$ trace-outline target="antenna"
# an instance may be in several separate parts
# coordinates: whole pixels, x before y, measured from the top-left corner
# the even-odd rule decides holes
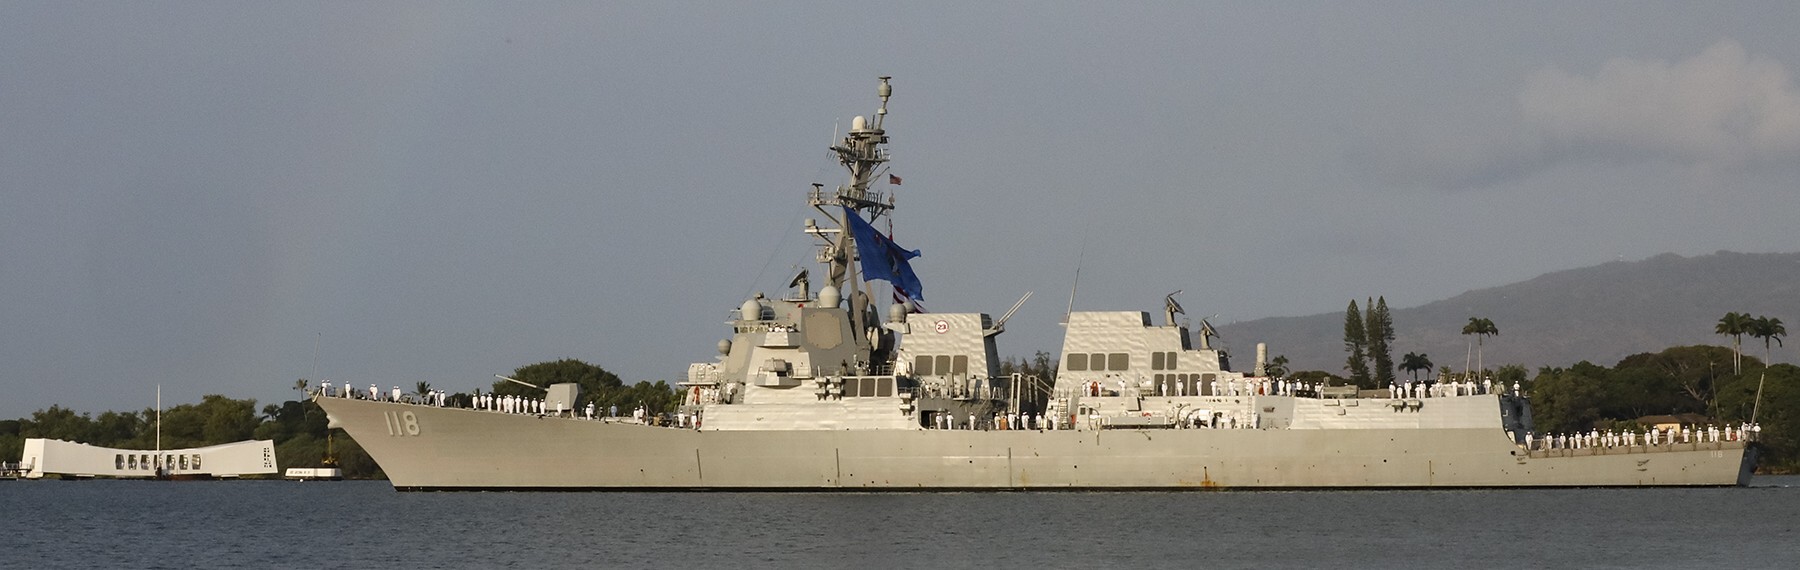
[[[1067,308],[1061,323],[1066,326],[1069,321],[1079,284],[1079,280],[1082,264],[1085,254],[1085,250],[1089,231],[1091,224],[1084,229],[1083,240],[1078,255],[1077,266]]]
[[[887,113],[886,105],[891,95],[891,87],[890,82],[891,76],[879,76],[881,83],[878,89],[878,95],[881,100],[881,106],[876,112],[874,129],[881,130],[884,118]]]
[[[318,332],[315,341],[315,351],[312,362],[311,371],[309,374],[309,378],[317,382],[316,368],[319,351],[320,340],[322,339],[322,332]]]
[[[1210,323],[1210,318],[1216,318],[1220,315],[1216,313],[1211,317],[1201,319],[1201,350],[1211,349],[1211,338],[1220,336]]]
[[[1175,315],[1179,314],[1186,315],[1183,307],[1174,299],[1181,294],[1183,290],[1178,290],[1167,295],[1165,299],[1166,325],[1174,326]]]
[[[1760,399],[1763,387],[1763,384],[1766,379],[1766,367],[1759,379],[1758,385],[1755,398],[1753,402],[1753,409],[1750,423],[1752,426],[1756,425],[1756,421],[1760,406]]]

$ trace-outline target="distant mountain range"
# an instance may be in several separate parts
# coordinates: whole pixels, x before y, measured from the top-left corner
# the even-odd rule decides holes
[[[1485,365],[1523,364],[1534,373],[1539,366],[1566,366],[1584,360],[1610,367],[1625,356],[1680,345],[1707,344],[1729,346],[1730,339],[1713,333],[1719,318],[1731,311],[1778,318],[1800,335],[1800,253],[1751,254],[1724,252],[1692,257],[1664,254],[1637,262],[1612,262],[1585,268],[1550,273],[1523,282],[1470,292],[1413,308],[1389,307],[1397,336],[1391,347],[1396,366],[1407,352],[1424,352],[1436,366],[1462,370],[1469,339],[1459,333],[1471,316],[1491,319],[1502,334],[1485,339]],[[1253,362],[1255,342],[1268,342],[1270,356],[1286,355],[1293,370],[1323,370],[1343,376],[1347,354],[1343,348],[1344,312],[1248,321],[1217,327],[1236,357],[1236,367],[1247,371]],[[1744,336],[1745,354],[1761,356],[1764,349],[1760,340]],[[1795,362],[1777,345],[1774,362]]]

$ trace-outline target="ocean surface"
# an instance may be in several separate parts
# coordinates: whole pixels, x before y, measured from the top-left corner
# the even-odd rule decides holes
[[[0,568],[556,568],[561,567],[650,568],[1781,568],[1800,567],[1800,476],[1755,477],[1750,488],[1103,493],[398,493],[385,482],[284,482],[0,481]]]

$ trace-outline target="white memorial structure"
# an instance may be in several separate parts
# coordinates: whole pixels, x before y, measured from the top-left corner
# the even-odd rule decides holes
[[[25,478],[38,479],[51,474],[74,477],[145,478],[165,477],[176,478],[234,478],[246,475],[278,474],[273,443],[268,440],[252,440],[198,448],[157,450],[130,450],[105,448],[79,443],[52,439],[30,438],[25,440],[20,466]]]

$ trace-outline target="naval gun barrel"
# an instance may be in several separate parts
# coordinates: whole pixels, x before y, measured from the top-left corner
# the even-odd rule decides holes
[[[495,377],[503,380],[538,390],[548,392],[547,388],[512,378],[496,374]]]

